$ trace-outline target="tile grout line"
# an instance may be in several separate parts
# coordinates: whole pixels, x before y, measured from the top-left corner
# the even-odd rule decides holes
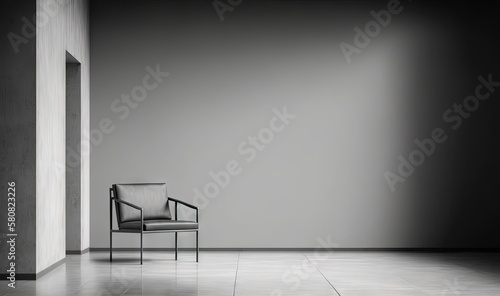
[[[77,294],[83,288],[88,284],[94,281],[91,279],[90,279],[85,282],[85,283],[80,285],[80,286],[77,290],[70,294],[68,295],[72,296]],[[125,295],[130,289],[134,284],[140,281],[140,278],[137,278],[130,284],[124,292],[120,294],[120,296]],[[154,263],[149,266],[147,266],[147,267],[143,265],[141,268],[141,277],[142,279],[142,274],[144,271],[149,269],[153,267],[154,265]],[[112,267],[113,263],[110,263],[110,267]],[[116,267],[116,264],[115,265]]]
[[[141,269],[141,277],[136,279],[129,285],[128,286],[122,294],[119,294],[122,296],[126,294],[134,285],[143,279],[143,275],[142,275],[144,271],[144,269]],[[149,266],[151,267],[145,268],[147,269],[152,267],[153,265]]]
[[[239,265],[240,253],[242,252],[238,252],[238,256],[236,270],[235,279],[233,289],[233,294],[231,295],[235,296],[236,285],[238,272]]]
[[[319,269],[319,268],[310,261],[306,254],[303,253],[303,255],[308,261],[311,265],[315,267],[315,268],[323,277],[333,289],[337,294],[338,296],[342,296],[341,295],[338,291],[333,285]]]
[[[24,281],[23,279],[23,283],[21,285],[17,285],[17,280],[16,283],[16,288],[13,289],[13,291],[8,291],[4,292],[3,291],[1,295],[4,296],[13,295],[13,294],[15,291],[15,289],[19,288],[25,284],[29,282],[30,281]]]
[[[143,272],[147,270],[152,268],[155,264],[153,263],[149,267],[143,268],[145,267],[141,265],[141,277],[136,279],[136,280],[131,283],[123,293],[122,296],[126,294],[133,286],[133,285],[137,283],[143,279]],[[177,261],[176,263],[176,269],[177,267]]]

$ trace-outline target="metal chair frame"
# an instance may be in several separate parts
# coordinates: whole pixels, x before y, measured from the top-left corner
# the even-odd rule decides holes
[[[178,257],[178,232],[196,232],[196,262],[200,261],[199,260],[199,230],[183,229],[175,230],[164,230],[144,231],[144,221],[143,208],[128,202],[116,198],[116,194],[112,188],[110,188],[110,199],[109,203],[110,217],[110,244],[109,248],[110,254],[110,262],[112,262],[112,237],[113,233],[136,233],[140,234],[140,260],[141,266],[143,263],[143,234],[160,233],[168,233],[175,232],[175,261]],[[133,208],[141,212],[141,230],[129,229],[113,229],[113,201]],[[168,202],[174,202],[174,221],[177,220],[178,205],[180,204],[196,211],[196,221],[198,224],[198,214],[199,210],[198,207],[180,200],[168,196]]]

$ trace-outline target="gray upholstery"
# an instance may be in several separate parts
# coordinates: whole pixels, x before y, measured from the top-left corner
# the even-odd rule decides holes
[[[145,220],[143,230],[146,231],[169,230],[193,230],[198,229],[198,223],[193,221],[166,220]],[[140,230],[141,226],[141,221],[130,221],[122,223],[121,228],[124,229],[129,229]]]
[[[171,219],[171,215],[168,202],[167,188],[165,183],[160,183],[156,184],[113,184],[116,198],[133,204],[143,208],[144,220],[161,219]],[[141,221],[141,215],[140,211],[126,205],[117,203],[117,213],[119,224],[131,221]]]

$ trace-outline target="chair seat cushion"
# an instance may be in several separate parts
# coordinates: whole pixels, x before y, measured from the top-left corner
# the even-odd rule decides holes
[[[143,231],[150,231],[171,230],[194,230],[198,229],[198,223],[193,221],[170,220],[166,219],[161,219],[157,220],[144,220],[144,224]],[[121,229],[130,229],[141,230],[141,221],[130,221],[121,223]]]

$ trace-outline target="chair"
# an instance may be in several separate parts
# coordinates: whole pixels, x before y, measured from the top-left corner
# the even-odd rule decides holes
[[[142,266],[143,260],[143,235],[153,233],[162,233],[175,232],[175,260],[177,260],[178,254],[178,245],[177,236],[178,232],[196,232],[196,262],[198,262],[199,252],[198,233],[199,229],[198,218],[198,207],[185,202],[168,196],[165,183],[150,183],[148,184],[113,184],[110,190],[110,259],[112,262],[112,237],[113,233],[135,233],[140,234],[140,261]],[[187,221],[177,220],[178,205],[180,204],[196,211],[196,221]],[[118,225],[118,229],[113,229],[112,207],[115,202],[115,209]],[[172,219],[169,205],[170,201],[174,203],[174,219]]]

